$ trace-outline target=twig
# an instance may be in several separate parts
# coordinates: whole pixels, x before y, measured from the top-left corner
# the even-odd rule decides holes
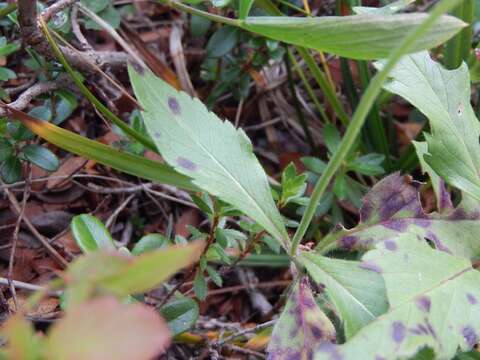
[[[117,207],[117,208],[106,221],[105,226],[108,228],[110,228],[113,223],[115,219],[125,208],[131,200],[135,197],[135,193],[131,194],[124,200],[121,205]]]
[[[24,110],[30,103],[34,98],[38,96],[69,85],[71,81],[67,75],[61,75],[56,79],[52,81],[47,82],[43,82],[37,83],[26,90],[14,101],[8,104],[8,106],[17,110]],[[6,116],[7,112],[5,108],[0,108],[0,116]]]
[[[80,27],[78,23],[78,7],[79,6],[75,5],[72,8],[71,15],[71,19],[72,31],[75,36],[79,42],[82,49],[82,50],[93,51],[93,49],[81,31]]]
[[[38,231],[29,220],[27,217],[23,216],[22,220],[26,225],[32,233],[40,242],[54,259],[64,268],[68,267],[68,262],[53,248],[45,237],[38,232]],[[3,190],[6,194],[14,209],[18,216],[20,215],[21,209],[20,205],[15,197],[12,193],[8,188],[2,187]]]
[[[31,46],[41,54],[50,59],[53,57],[49,45],[39,28],[37,22],[37,0],[18,0],[18,21],[24,43]],[[115,67],[124,67],[128,58],[126,54],[121,52],[112,52],[102,51],[77,53],[66,47],[60,47],[70,64],[83,71],[90,73],[95,72],[95,68],[92,65],[93,62],[102,67],[106,66]],[[43,17],[46,21],[59,11],[76,2],[72,0],[63,0],[46,9],[42,14]]]
[[[245,348],[232,344],[227,344],[226,347],[236,352],[242,353],[248,355],[252,355],[262,359],[265,359],[266,357],[265,355],[259,352]]]
[[[256,325],[256,326],[251,328],[243,329],[225,338],[221,339],[216,342],[212,343],[211,345],[215,347],[219,347],[228,342],[232,340],[247,334],[254,332],[256,332],[274,325],[275,324],[277,320],[276,319],[260,324]]]
[[[16,224],[13,234],[12,240],[12,244],[10,252],[8,270],[7,277],[11,294],[13,299],[15,308],[15,312],[17,312],[19,308],[18,300],[16,294],[15,288],[12,281],[13,273],[13,269],[15,258],[16,250],[18,242],[19,232],[23,217],[24,217],[27,201],[30,195],[30,185],[29,181],[31,178],[31,169],[29,165],[28,170],[27,182],[23,192],[23,196],[21,208]]]
[[[28,283],[20,281],[15,280],[11,280],[12,285],[16,288],[19,289],[31,291],[36,291],[45,290],[45,287]],[[0,285],[3,285],[8,286],[9,284],[9,280],[8,278],[0,277]],[[62,291],[49,291],[48,294],[54,296],[60,296],[62,293]]]

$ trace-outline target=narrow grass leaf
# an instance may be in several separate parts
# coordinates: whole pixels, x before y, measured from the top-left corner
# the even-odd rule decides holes
[[[240,24],[244,29],[264,36],[273,39],[300,46],[330,53],[344,57],[359,59],[376,59],[387,58],[391,52],[410,30],[423,22],[430,15],[422,13],[383,15],[372,14],[337,17],[314,17],[310,18],[288,17],[248,17]],[[428,32],[416,40],[411,52],[415,52],[435,47],[448,40],[465,26],[464,22],[453,17],[444,14]]]

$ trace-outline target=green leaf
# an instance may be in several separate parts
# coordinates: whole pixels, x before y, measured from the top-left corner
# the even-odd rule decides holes
[[[335,125],[331,124],[326,124],[323,130],[323,132],[324,142],[330,153],[330,154],[334,154],[340,144],[341,140],[340,134],[338,130]]]
[[[184,246],[171,246],[167,248],[152,251],[137,257],[124,269],[116,274],[105,278],[101,282],[102,286],[116,294],[123,295],[142,293],[151,289],[161,283],[179,270],[197,261],[201,253],[204,246],[204,241],[196,241]]]
[[[136,243],[131,252],[134,255],[140,255],[147,252],[157,249],[161,249],[173,244],[171,242],[171,241],[162,234],[153,233],[144,236]]]
[[[355,14],[369,14],[386,15],[393,14],[402,10],[406,8],[416,0],[398,0],[382,7],[375,7],[355,6],[351,8]]]
[[[381,165],[385,158],[382,154],[371,153],[371,154],[364,155],[357,158],[353,161],[347,164],[348,170],[355,171],[367,176],[374,176],[382,174],[385,172]]]
[[[391,52],[410,30],[424,21],[430,15],[423,13],[413,13],[409,14],[381,15],[372,14],[336,17],[313,17],[309,18],[289,17],[247,17],[240,25],[245,29],[272,39],[349,58],[362,59],[374,59],[387,58]],[[448,40],[465,26],[463,22],[451,16],[442,16],[426,34],[417,40],[411,52],[416,52],[438,46]]]
[[[6,357],[0,357],[2,359],[38,360],[42,358],[43,339],[36,333],[34,328],[31,323],[20,314],[16,314],[11,317],[2,325],[1,332],[2,337],[8,338],[8,344],[4,345],[6,352]]]
[[[202,271],[197,270],[194,280],[193,288],[194,290],[195,296],[201,301],[205,300],[207,295],[208,290],[207,283],[205,279]]]
[[[0,173],[1,177],[5,183],[9,184],[17,182],[21,179],[22,171],[22,165],[19,159],[16,156],[12,155],[6,159],[1,168]]]
[[[244,19],[247,17],[253,4],[255,0],[239,0],[239,18],[243,20]]]
[[[413,144],[421,165],[422,171],[424,174],[427,173],[431,180],[432,186],[434,190],[436,196],[437,202],[437,207],[440,213],[452,207],[450,197],[446,191],[444,182],[425,160],[424,155],[428,153],[428,145],[426,142],[422,142],[412,141]]]
[[[97,13],[103,10],[110,4],[110,0],[81,0],[81,3],[87,7],[94,12]]]
[[[426,345],[434,350],[436,359],[452,359],[459,346],[462,351],[468,351],[477,343],[480,332],[480,289],[478,285],[480,281],[480,273],[472,268],[470,261],[433,249],[426,243],[411,235],[404,235],[392,243],[379,243],[376,249],[369,252],[363,257],[363,266],[380,274],[385,281],[390,307],[389,311],[366,326],[344,345],[339,346],[329,345],[321,346],[316,355],[315,359],[338,359],[409,358]]]
[[[73,236],[77,244],[84,253],[94,252],[100,250],[107,250],[113,251],[117,249],[108,230],[100,220],[93,216],[85,214],[74,216],[71,223],[71,228]]]
[[[441,214],[435,212],[426,215],[422,207],[418,188],[420,184],[398,174],[394,173],[377,183],[363,199],[363,205],[360,211],[360,223],[354,228],[349,230],[342,228],[330,234],[321,241],[317,247],[318,250],[326,251],[335,248],[347,250],[364,250],[373,248],[376,242],[397,238],[401,235],[407,233],[429,240],[438,249],[459,256],[473,259],[480,255],[480,243],[477,238],[480,231],[480,203],[467,196],[464,197],[458,207],[445,206]],[[449,194],[443,190],[441,203],[451,204]]]
[[[143,115],[146,127],[164,159],[179,172],[192,178],[194,184],[213,195],[234,206],[260,224],[285,247],[287,247],[288,237],[282,218],[273,200],[265,172],[253,153],[251,142],[241,129],[237,129],[228,121],[223,122],[205,108],[200,101],[174,89],[147,70],[142,75],[129,67],[130,78],[136,95],[144,111]]]
[[[380,275],[370,271],[361,268],[360,262],[335,259],[321,256],[312,252],[304,252],[300,259],[313,279],[325,292],[330,300],[337,310],[340,318],[344,322],[345,334],[347,339],[351,337],[363,327],[386,311],[388,307],[384,282]]]
[[[214,268],[210,266],[206,266],[206,270],[210,278],[218,287],[222,287],[223,281],[221,276]]]
[[[294,164],[290,163],[285,169],[282,174],[281,182],[282,190],[280,201],[281,204],[284,205],[291,201],[300,197],[303,195],[306,189],[306,185],[307,175],[303,174],[297,175],[296,169]]]
[[[467,64],[463,64],[456,70],[445,70],[442,66],[431,59],[428,53],[423,52],[403,58],[390,74],[391,80],[384,85],[385,89],[403,97],[419,109],[430,121],[431,134],[425,135],[429,153],[424,155],[424,159],[438,175],[448,183],[464,191],[480,200],[480,149],[479,145],[480,129],[480,124],[475,115],[470,102],[470,84]]]
[[[48,149],[42,146],[38,145],[28,145],[22,148],[22,152],[26,159],[32,163],[45,170],[52,172],[57,170],[59,166],[59,162],[57,156]]]
[[[215,32],[209,40],[206,49],[208,57],[214,58],[218,58],[223,56],[233,49],[237,42],[239,33],[238,28],[231,26],[222,26]]]
[[[193,326],[194,326],[199,316],[199,308],[196,301],[180,294],[173,300],[160,308],[160,313],[167,323],[173,337],[188,330]]]
[[[0,163],[4,161],[9,157],[11,156],[13,152],[13,148],[11,143],[6,139],[4,138],[0,138]]]
[[[150,160],[146,158],[119,151],[111,147],[95,141],[93,141],[47,122],[36,119],[23,112],[10,108],[9,111],[13,113],[14,118],[19,120],[29,129],[34,133],[51,143],[61,148],[76,154],[98,162],[129,174],[161,183],[173,185],[188,190],[198,191],[199,189],[193,185],[189,178],[176,172],[169,166]]]
[[[330,342],[335,340],[336,336],[335,328],[329,319],[321,310],[316,303],[311,291],[307,278],[305,277],[297,281],[290,294],[284,309],[273,330],[270,342],[267,349],[269,359],[276,360],[305,359],[311,359],[314,351],[318,344],[325,341]]]
[[[4,67],[0,67],[0,81],[6,81],[12,79],[16,79],[16,77],[17,77],[15,72],[9,69]]]

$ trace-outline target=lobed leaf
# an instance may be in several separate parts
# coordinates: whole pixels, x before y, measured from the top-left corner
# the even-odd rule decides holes
[[[421,349],[428,346],[434,350],[436,359],[451,359],[455,354],[459,346],[462,351],[470,350],[479,340],[478,335],[480,331],[480,290],[478,286],[480,279],[480,273],[473,269],[469,260],[461,258],[433,249],[424,241],[411,234],[406,234],[397,239],[378,243],[376,249],[369,252],[363,258],[364,266],[380,274],[385,281],[390,307],[389,311],[366,326],[344,345],[321,344],[317,351],[314,359],[387,359],[408,358],[416,354]]]
[[[268,346],[267,351],[271,360],[310,359],[316,346],[319,342],[326,341],[332,342],[335,341],[336,335],[335,328],[328,318],[321,310],[316,303],[311,292],[307,277],[303,277],[294,285],[284,309],[272,332],[271,340]]]
[[[245,29],[272,39],[282,41],[287,43],[330,53],[344,57],[359,59],[376,59],[387,58],[391,52],[410,30],[423,22],[430,15],[423,13],[384,15],[373,14],[335,17],[312,17],[308,18],[288,17],[248,17],[239,25]],[[465,23],[455,17],[443,15],[425,35],[417,40],[412,50],[414,52],[435,47],[443,43],[449,39],[464,27]]]
[[[423,52],[404,57],[390,73],[391,80],[384,85],[385,89],[403,97],[420,110],[429,120],[432,134],[424,134],[428,145],[428,154],[424,154],[424,159],[438,175],[448,183],[462,190],[480,200],[480,149],[479,145],[480,129],[480,124],[470,103],[470,81],[467,64],[462,64],[457,70],[446,70],[438,63],[432,60],[427,52]],[[378,63],[378,68],[383,65]]]
[[[177,91],[148,71],[138,72],[129,66],[130,78],[137,98],[142,105],[145,124],[151,136],[165,160],[179,172],[190,177],[195,185],[237,208],[260,224],[286,248],[288,243],[288,236],[281,216],[273,200],[265,172],[253,152],[251,143],[242,129],[237,129],[228,121],[223,122],[214,114],[208,111],[198,99],[193,99],[185,93]]]
[[[368,192],[363,201],[363,205],[360,210],[360,221],[357,227],[349,230],[342,228],[330,234],[319,243],[318,249],[327,250],[331,248],[366,250],[373,248],[377,242],[395,238],[405,233],[412,234],[431,241],[436,248],[455,255],[470,258],[474,258],[480,255],[480,243],[477,238],[480,231],[480,204],[466,195],[463,200],[457,208],[446,207],[442,213],[425,214],[421,204],[418,188],[420,184],[398,174],[394,173],[380,181]],[[451,204],[449,195],[443,188],[441,203]]]

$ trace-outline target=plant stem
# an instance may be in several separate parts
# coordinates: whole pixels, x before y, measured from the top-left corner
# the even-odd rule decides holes
[[[211,20],[215,22],[238,27],[242,27],[242,20],[234,19],[229,18],[207,12],[184,4],[176,1],[166,0],[157,0],[161,3],[179,10]]]
[[[158,152],[158,151],[154,143],[147,137],[131,128],[123,121],[119,118],[98,100],[83,83],[83,82],[73,68],[69,64],[52,37],[48,28],[43,19],[40,16],[39,21],[41,28],[45,35],[51,47],[53,52],[82,93],[104,116],[116,125],[126,134],[134,140],[137,141],[152,151]]]
[[[298,99],[295,87],[293,80],[291,68],[290,57],[289,59],[290,52],[287,45],[285,45],[286,52],[284,56],[284,60],[287,72],[287,77],[290,90],[293,99],[293,103],[297,116],[304,131],[306,139],[309,144],[312,151],[314,151],[316,146],[310,131],[308,124],[300,107],[300,103]]]
[[[339,147],[327,165],[325,170],[317,182],[313,191],[309,204],[306,209],[292,241],[292,245],[290,251],[292,257],[296,256],[297,248],[306,232],[315,213],[317,206],[329,183],[353,145],[362,127],[369,112],[382,88],[384,81],[387,80],[389,73],[395,66],[404,54],[409,52],[415,44],[415,40],[419,38],[432,27],[438,18],[445,13],[461,2],[463,0],[441,0],[434,8],[431,12],[429,17],[418,26],[411,31],[391,53],[387,61],[380,72],[375,75],[366,90],[356,110]]]
[[[456,69],[463,61],[467,61],[471,50],[472,34],[472,24],[474,17],[475,0],[465,0],[450,13],[469,24],[469,26],[465,28],[458,34],[450,40],[447,43],[444,49],[444,65],[449,69]]]

